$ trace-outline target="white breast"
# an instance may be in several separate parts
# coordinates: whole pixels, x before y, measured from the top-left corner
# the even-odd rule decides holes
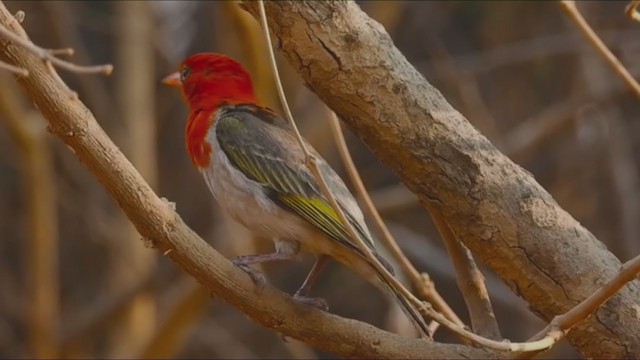
[[[224,208],[231,217],[258,235],[276,240],[292,240],[299,241],[306,245],[307,241],[312,241],[314,230],[311,225],[296,215],[282,209],[266,196],[259,184],[249,179],[232,165],[220,146],[215,136],[215,124],[205,138],[212,145],[212,156],[210,165],[200,170],[210,190],[222,208]]]

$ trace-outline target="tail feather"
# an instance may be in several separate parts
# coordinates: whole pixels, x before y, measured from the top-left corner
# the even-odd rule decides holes
[[[407,299],[395,290],[392,285],[387,282],[382,275],[376,270],[378,274],[378,278],[388,292],[393,295],[393,296],[400,305],[403,311],[422,335],[429,337],[431,336],[428,326],[421,315],[407,300]],[[395,272],[392,266],[383,257],[376,253],[374,254],[377,259],[391,274],[395,276]]]
[[[381,274],[378,277],[379,280],[390,294],[394,297],[399,304],[401,308],[422,336],[431,337],[428,325],[427,325],[422,316],[407,300],[404,296],[394,289],[392,285],[385,280]]]

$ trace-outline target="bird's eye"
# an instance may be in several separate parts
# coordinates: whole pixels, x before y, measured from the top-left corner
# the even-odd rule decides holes
[[[184,82],[190,74],[191,71],[190,68],[186,67],[181,71],[180,78],[181,82]]]

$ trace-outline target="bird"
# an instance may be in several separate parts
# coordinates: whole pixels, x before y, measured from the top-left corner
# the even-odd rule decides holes
[[[250,275],[257,283],[266,281],[261,273],[249,266],[259,263],[294,260],[301,250],[316,254],[316,261],[303,283],[293,296],[294,300],[328,310],[325,299],[311,297],[309,293],[329,259],[334,259],[351,269],[396,299],[421,336],[428,337],[429,329],[419,312],[386,280],[352,239],[330,202],[323,194],[321,186],[305,164],[305,154],[287,122],[257,99],[249,72],[237,61],[225,55],[216,53],[197,53],[183,61],[178,70],[161,80],[164,84],[179,89],[189,111],[185,132],[186,150],[193,164],[202,175],[210,191],[225,212],[255,235],[273,240],[276,249],[273,253],[235,256],[231,261]],[[375,257],[393,274],[393,268],[378,253],[362,212],[355,199],[339,176],[308,142],[304,140],[307,150],[317,159],[318,168],[347,220]]]

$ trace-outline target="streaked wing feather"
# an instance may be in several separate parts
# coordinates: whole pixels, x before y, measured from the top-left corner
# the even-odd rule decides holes
[[[275,142],[272,137],[273,131],[278,131],[280,136],[293,137],[288,131],[266,123],[255,116],[266,113],[256,114],[250,107],[246,111],[234,110],[220,115],[216,128],[218,139],[222,149],[233,164],[250,179],[259,183],[264,187],[267,195],[275,202],[297,214],[335,240],[348,247],[357,250],[357,246],[350,241],[350,237],[335,211],[321,193],[313,175],[303,165],[293,168],[286,160],[293,158],[295,149],[289,148]],[[322,162],[321,170],[330,187],[336,191],[336,196],[355,202],[351,195],[335,173],[326,163]],[[341,204],[342,209],[351,224],[367,244],[373,249],[373,243],[368,233],[354,216]],[[287,139],[292,146],[297,146],[292,139]]]

